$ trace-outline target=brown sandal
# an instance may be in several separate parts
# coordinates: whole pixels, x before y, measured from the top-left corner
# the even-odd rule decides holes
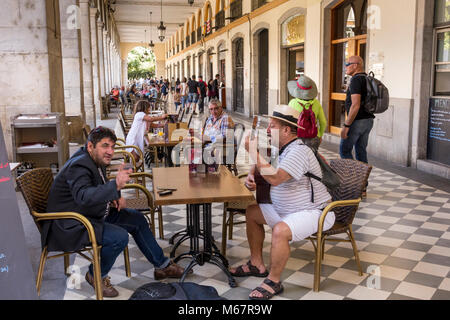
[[[246,265],[247,265],[249,270],[248,272],[244,271],[244,265],[238,266],[234,272],[230,272],[232,276],[239,277],[254,276],[263,278],[268,276],[269,272],[266,270],[265,272],[261,273],[257,267],[251,264],[251,260],[249,260]]]
[[[272,298],[274,296],[283,292],[284,288],[282,285],[281,281],[277,283],[267,278],[262,282],[265,284],[275,291],[274,292],[270,292],[264,288],[260,287],[259,286],[252,291],[257,291],[261,293],[262,297],[253,296],[249,296],[250,301],[251,300],[268,300]]]

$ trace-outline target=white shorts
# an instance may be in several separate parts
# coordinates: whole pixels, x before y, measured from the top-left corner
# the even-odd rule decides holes
[[[323,211],[318,209],[306,210],[302,210],[294,213],[286,214],[279,214],[274,208],[272,204],[259,204],[259,206],[266,222],[272,229],[277,223],[282,222],[286,223],[290,228],[292,235],[292,239],[290,242],[300,241],[308,237],[317,232],[319,219]],[[329,212],[325,218],[323,230],[329,230],[334,224],[335,220],[335,216],[333,212]]]

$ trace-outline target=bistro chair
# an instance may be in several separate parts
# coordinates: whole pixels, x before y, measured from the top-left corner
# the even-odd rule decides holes
[[[241,123],[235,123],[234,126],[234,136],[233,163],[231,164],[226,164],[227,168],[236,175],[238,175],[237,165],[236,164],[237,156],[239,149],[245,130],[245,126]],[[226,157],[226,152],[228,152],[227,148],[225,154],[224,152],[224,157]]]
[[[226,203],[224,205],[224,209],[222,227],[222,243],[221,252],[223,256],[226,256],[226,252],[227,234],[228,232],[228,239],[232,240],[233,229],[234,225],[243,224],[246,222],[245,219],[242,221],[235,221],[234,219],[235,215],[246,215],[246,208],[250,205],[256,203],[254,199],[253,201],[237,201]],[[247,177],[248,173],[244,173],[237,176],[243,183]]]
[[[318,231],[307,239],[311,241],[314,247],[316,256],[315,262],[314,285],[314,291],[318,293],[320,284],[321,263],[324,257],[324,248],[325,240],[337,242],[351,242],[360,277],[363,275],[358,253],[357,247],[352,230],[352,224],[360,203],[362,194],[368,180],[372,167],[365,163],[350,159],[334,159],[330,161],[330,165],[337,173],[341,180],[340,186],[334,190],[331,190],[332,202],[323,211],[318,223]],[[328,230],[324,231],[323,227],[326,216],[330,211],[334,212],[336,218],[333,226]],[[349,239],[333,238],[327,238],[331,236],[346,233]]]
[[[47,259],[52,259],[64,256],[64,266],[65,274],[68,275],[69,260],[70,254],[77,253],[92,263],[94,271],[94,285],[97,299],[102,301],[103,295],[101,282],[100,265],[100,251],[101,247],[97,243],[96,237],[92,225],[88,219],[81,214],[73,212],[68,212],[46,213],[47,202],[50,189],[53,182],[53,175],[50,168],[37,168],[29,171],[20,176],[17,180],[17,184],[22,193],[31,215],[40,233],[42,221],[62,219],[75,219],[84,225],[87,230],[91,244],[88,246],[79,250],[48,256],[49,252],[47,246],[43,246],[41,254],[36,282],[36,288],[39,296],[42,282],[44,267]],[[125,267],[127,277],[131,277],[128,247],[124,250]],[[87,256],[86,252],[90,253],[91,257]]]
[[[134,209],[143,213],[149,224],[154,235],[155,233],[155,215],[158,214],[158,221],[159,235],[160,239],[164,239],[162,208],[161,206],[155,206],[153,193],[147,188],[146,183],[148,178],[151,182],[153,178],[152,174],[144,172],[139,172],[130,174],[130,179],[135,179],[139,181],[138,183],[127,184],[122,190],[127,189],[133,189],[136,191],[135,196],[131,197],[131,193],[124,193],[127,204],[127,208]],[[114,179],[116,175],[108,175],[108,179]],[[141,192],[143,195],[142,197]]]

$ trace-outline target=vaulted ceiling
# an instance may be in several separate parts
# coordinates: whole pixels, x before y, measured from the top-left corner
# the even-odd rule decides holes
[[[166,40],[173,35],[183,23],[205,5],[205,0],[194,0],[193,5],[189,5],[187,0],[113,0],[115,12],[114,15],[120,37],[121,42],[144,42],[149,43],[151,38],[154,43],[160,43],[157,27],[160,25],[161,17],[161,1],[162,3],[162,20],[166,28]],[[150,26],[150,12],[152,12],[151,17],[151,29]]]

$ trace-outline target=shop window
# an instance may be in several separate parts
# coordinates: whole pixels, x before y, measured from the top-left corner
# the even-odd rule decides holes
[[[436,36],[436,48],[435,71],[434,95],[439,96],[450,96],[450,28],[445,29],[437,31]]]
[[[350,38],[367,33],[367,0],[344,0],[339,6],[339,7],[333,10],[334,26],[334,31],[333,35],[334,39]]]
[[[436,0],[435,3],[435,27],[450,25],[450,0]]]
[[[450,0],[435,0],[435,16],[434,20],[435,30],[435,40],[434,73],[434,81],[433,96],[450,96]]]

